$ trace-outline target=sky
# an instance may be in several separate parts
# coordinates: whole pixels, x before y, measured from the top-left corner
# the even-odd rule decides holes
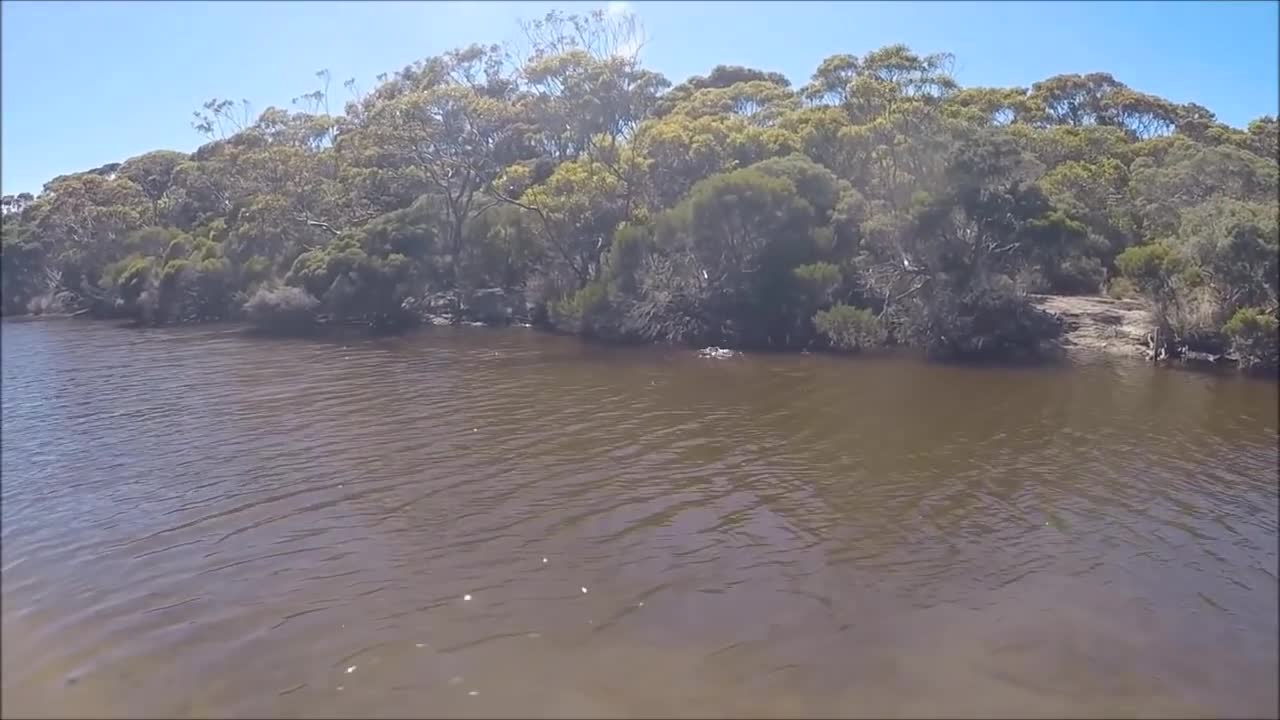
[[[455,2],[65,2],[4,0],[0,8],[0,188],[4,193],[37,192],[51,177],[120,161],[154,149],[194,150],[203,140],[191,127],[192,112],[209,98],[248,99],[255,113],[319,88],[316,71],[327,68],[334,79],[330,95],[347,99],[342,82],[351,77],[367,92],[380,72],[393,72],[417,60],[472,42],[501,42],[519,38],[518,18],[532,19],[554,8],[577,13],[597,8],[638,14],[646,34],[641,60],[675,82],[723,63],[780,71],[801,85],[823,58],[836,53],[859,54],[900,41],[920,53],[946,51],[956,55],[955,74],[961,85],[1024,86],[1055,74],[1102,71],[1139,90],[1180,102],[1195,101],[1215,112],[1222,121],[1241,128],[1256,116],[1278,114],[1280,2],[871,2]]]

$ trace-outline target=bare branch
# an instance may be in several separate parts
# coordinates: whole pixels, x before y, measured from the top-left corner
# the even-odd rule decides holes
[[[305,215],[295,215],[295,220],[303,223],[311,227],[318,228],[327,232],[334,236],[338,236],[342,233],[327,223],[311,219]]]

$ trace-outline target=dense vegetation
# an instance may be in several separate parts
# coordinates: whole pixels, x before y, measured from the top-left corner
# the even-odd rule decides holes
[[[1026,293],[1142,293],[1154,303],[1167,347],[1210,346],[1233,352],[1246,364],[1275,364],[1277,313],[1277,122],[1261,117],[1242,130],[1224,126],[1205,108],[1144,94],[1103,73],[1054,76],[1026,88],[959,87],[949,72],[949,55],[920,55],[901,45],[825,59],[804,86],[766,70],[724,65],[675,85],[636,61],[634,21],[600,13],[584,17],[553,14],[523,26],[527,43],[520,52],[474,45],[408,66],[363,95],[350,80],[344,112],[330,113],[329,73],[317,73],[324,87],[295,101],[305,112],[270,108],[252,120],[244,105],[214,100],[197,113],[196,126],[210,141],[191,154],[162,150],[50,181],[38,196],[6,196],[3,230],[3,311],[8,314],[78,310],[158,324],[241,317],[278,329],[334,320],[398,327],[444,306],[472,306],[478,291],[520,301],[505,311],[562,330],[606,339],[778,348],[824,346],[854,350],[889,343],[915,345],[947,358],[1032,352],[1060,332],[1055,319],[1031,306]]]

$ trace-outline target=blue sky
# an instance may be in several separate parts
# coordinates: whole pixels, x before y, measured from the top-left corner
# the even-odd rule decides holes
[[[162,148],[192,151],[202,140],[190,127],[191,113],[210,97],[250,100],[256,112],[317,88],[316,70],[331,70],[334,96],[345,96],[340,82],[353,76],[367,90],[376,76],[458,45],[516,39],[518,17],[532,18],[555,6],[572,12],[606,6],[602,3],[488,2],[431,3],[395,2],[5,2],[2,7],[1,177],[3,193],[36,192],[50,178]],[[777,70],[802,83],[824,57],[839,52],[859,53],[900,41],[921,52],[948,51],[957,55],[956,74],[962,85],[1023,86],[1057,73],[1107,71],[1132,87],[1180,102],[1199,101],[1232,125],[1242,126],[1256,116],[1278,113],[1278,2],[1000,2],[986,3],[832,2],[633,2],[612,4],[639,14],[648,38],[642,56],[647,65],[677,81],[723,62]]]

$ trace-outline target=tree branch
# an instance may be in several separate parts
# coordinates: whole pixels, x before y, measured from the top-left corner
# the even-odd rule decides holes
[[[304,215],[299,215],[294,217],[296,221],[301,222],[309,226],[321,229],[335,236],[341,235],[340,231],[334,228],[327,223],[311,219]]]

